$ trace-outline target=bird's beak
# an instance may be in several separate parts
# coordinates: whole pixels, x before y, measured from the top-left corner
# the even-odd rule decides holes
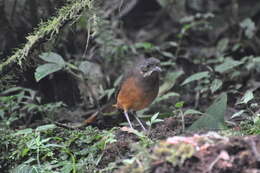
[[[157,66],[152,70],[154,71],[161,72],[163,70],[158,66]]]
[[[150,76],[153,72],[160,72],[163,70],[158,66],[155,67],[149,71],[143,74],[144,77]]]

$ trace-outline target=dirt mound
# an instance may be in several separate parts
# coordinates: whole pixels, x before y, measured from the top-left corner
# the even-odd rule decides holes
[[[139,172],[164,173],[239,173],[241,172],[246,173],[256,173],[260,172],[260,136],[238,137],[230,137],[232,138],[223,137],[215,133],[209,132],[211,133],[200,135],[195,135],[188,137],[175,136],[162,141],[154,146],[148,149],[147,150],[148,155],[140,155],[140,153],[132,157],[136,159],[130,164],[126,164],[114,172],[118,173]]]

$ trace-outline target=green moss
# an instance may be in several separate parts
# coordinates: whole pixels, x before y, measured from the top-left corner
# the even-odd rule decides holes
[[[159,145],[155,147],[154,152],[155,157],[154,158],[158,159],[162,159],[173,164],[174,166],[183,164],[184,161],[192,156],[195,152],[196,151],[194,146],[191,144],[186,143],[182,143],[174,145],[170,144],[166,142],[160,142]]]
[[[259,135],[260,133],[260,117],[258,116],[253,117],[251,120],[248,120],[241,122],[240,126],[241,128],[241,133],[245,135]]]
[[[39,26],[30,34],[26,37],[27,41],[21,48],[15,50],[13,55],[9,57],[6,61],[0,64],[0,73],[9,65],[16,63],[22,66],[23,62],[27,58],[29,54],[37,45],[40,41],[45,40],[50,40],[54,37],[53,36],[57,35],[65,24],[69,22],[74,22],[78,20],[83,10],[87,9],[90,12],[86,14],[93,15],[93,1],[89,0],[74,0],[72,1],[68,1],[68,2],[65,6],[58,10],[57,15],[56,17],[52,17],[47,21],[39,24]]]

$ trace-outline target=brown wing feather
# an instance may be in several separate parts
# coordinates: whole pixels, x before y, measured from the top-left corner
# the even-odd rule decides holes
[[[128,110],[132,109],[133,110],[140,110],[144,108],[150,104],[153,101],[154,97],[155,96],[145,93],[144,90],[137,84],[138,82],[138,78],[134,77],[128,77],[123,83],[117,97],[117,102],[116,107],[120,109]]]

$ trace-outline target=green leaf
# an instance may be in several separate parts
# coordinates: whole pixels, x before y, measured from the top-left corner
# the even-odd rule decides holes
[[[157,120],[157,118],[159,114],[159,112],[158,112],[151,117],[151,122],[153,122],[156,118]]]
[[[65,66],[65,62],[62,57],[58,54],[53,52],[46,52],[39,55],[39,57],[43,60],[47,62],[57,64],[61,66]]]
[[[133,164],[136,160],[136,157],[133,157],[129,159],[124,159],[122,162],[127,165]]]
[[[227,95],[228,94],[224,93],[220,95],[208,109],[207,108],[206,114],[212,115],[215,118],[219,120],[219,122],[224,123],[224,116],[226,111],[227,103]]]
[[[119,86],[119,85],[121,82],[123,78],[123,75],[120,75],[115,81],[113,85],[114,87]]]
[[[242,98],[241,97],[241,102],[238,103],[242,104],[246,104],[254,98],[253,91],[251,90],[250,90],[246,91],[246,92]]]
[[[30,157],[29,159],[24,162],[24,164],[29,164],[35,161],[36,159],[37,158]]]
[[[233,53],[234,52],[238,50],[238,49],[242,47],[241,43],[236,43],[232,48]]]
[[[66,173],[71,173],[72,169],[73,171],[73,166],[71,162],[65,161],[63,162],[67,164],[64,164],[61,170],[61,172]]]
[[[105,90],[106,94],[107,94],[108,100],[110,99],[113,93],[115,93],[115,88],[113,88]]]
[[[48,75],[60,70],[64,67],[57,64],[52,63],[48,63],[46,64],[45,64],[38,66],[35,73],[34,74],[35,78],[37,82],[39,81]]]
[[[5,114],[4,110],[0,110],[0,118],[3,119],[4,119],[4,114]]]
[[[45,146],[46,148],[51,147],[64,148],[64,146],[56,144],[46,144]]]
[[[176,72],[171,72],[167,73],[163,84],[160,86],[159,93],[160,96],[170,90],[175,84],[177,80],[183,73],[183,71],[180,71]]]
[[[224,122],[224,117],[227,105],[227,95],[228,94],[224,93],[220,95],[211,106],[207,109],[206,114],[206,115],[202,117],[193,123],[188,129],[189,130],[198,130],[202,129],[209,130],[219,129],[223,128]]]
[[[210,87],[211,92],[213,93],[217,91],[219,89],[220,89],[223,83],[222,80],[216,79],[214,79]]]
[[[92,65],[96,65],[94,63],[87,61],[82,61],[79,66],[79,70],[84,74],[86,75],[90,74],[93,69],[94,68],[90,68],[94,66]]]
[[[146,50],[148,50],[154,48],[154,45],[152,43],[146,42],[140,42],[138,43],[137,43],[133,46],[136,48],[142,48]]]
[[[36,128],[36,131],[40,132],[41,131],[51,130],[56,128],[57,126],[54,124],[49,124],[41,126],[40,126]]]
[[[244,62],[236,61],[230,58],[226,58],[224,62],[224,63],[221,64],[215,67],[215,71],[219,72],[220,73],[224,73],[231,69],[232,69],[242,64]]]
[[[163,100],[166,100],[170,98],[171,97],[177,97],[181,96],[177,93],[173,92],[169,92],[169,93],[163,95],[156,98],[157,99],[153,102],[156,103],[157,103]]]
[[[174,56],[171,52],[161,51],[163,52],[159,52],[164,56],[170,58],[175,58],[175,54]]]
[[[185,80],[181,85],[184,85],[191,82],[202,79],[202,78],[209,77],[209,72],[205,71],[203,72],[199,72],[194,74],[190,76],[186,79]]]
[[[255,63],[260,63],[260,57],[258,56],[259,57],[254,57],[252,61]]]
[[[184,104],[184,101],[180,101],[179,103],[178,101],[175,105],[176,108],[182,108]]]
[[[27,155],[30,150],[30,149],[26,147],[25,149],[24,147],[21,153],[22,158],[23,157]]]
[[[189,109],[185,111],[184,114],[184,115],[195,114],[205,114],[201,112],[193,109]]]
[[[243,115],[243,113],[247,112],[245,110],[241,110],[238,112],[234,113],[231,117],[231,119],[238,117],[241,117],[239,116]]]
[[[2,94],[5,94],[3,95],[8,94],[12,92],[15,92],[23,90],[23,88],[21,87],[13,87],[11,88],[10,88],[2,92]]]
[[[251,20],[253,19],[247,18],[245,19],[240,23],[240,27],[244,29],[245,31],[245,35],[248,37],[246,38],[252,39],[255,33],[256,29],[255,23]]]
[[[225,51],[226,50],[227,50],[229,42],[229,39],[228,38],[224,38],[220,40],[217,45],[217,51],[220,53],[224,53]]]
[[[163,119],[156,119],[152,122],[155,123],[156,123],[164,121]]]
[[[14,136],[19,135],[24,135],[31,134],[33,130],[30,128],[25,128],[27,129],[18,130],[14,135],[13,133]]]
[[[173,41],[169,41],[168,44],[173,47],[178,47],[179,44],[178,43]]]
[[[27,103],[26,105],[25,103],[24,109],[27,109],[28,112],[30,112],[34,110],[38,110],[36,109],[39,108],[39,105]]]
[[[46,139],[42,139],[40,142],[43,144],[48,142],[53,138],[44,138]]]
[[[147,126],[151,126],[151,122],[149,121],[147,121],[146,124]]]
[[[11,173],[38,173],[41,171],[36,168],[37,167],[26,165],[28,164],[22,164],[20,165],[12,170],[11,169]]]

